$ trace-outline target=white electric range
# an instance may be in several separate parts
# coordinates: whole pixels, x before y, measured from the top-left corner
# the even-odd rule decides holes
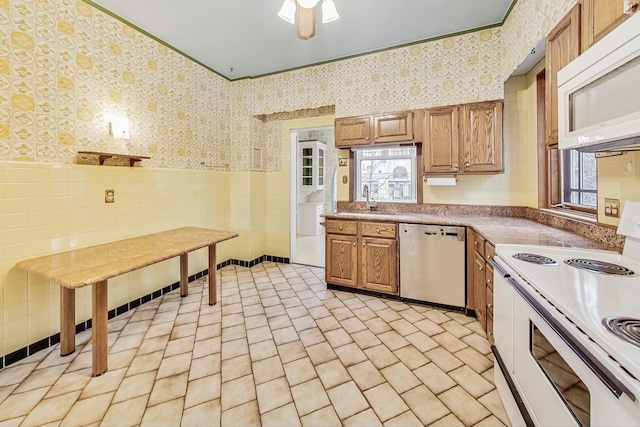
[[[496,384],[514,425],[640,426],[640,202],[626,202],[618,232],[627,236],[623,254],[607,251],[548,246],[501,244],[496,245],[496,257],[491,261],[494,266],[494,329],[496,361]]]

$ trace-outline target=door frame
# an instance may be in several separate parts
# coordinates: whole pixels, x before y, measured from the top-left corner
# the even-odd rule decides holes
[[[296,254],[297,222],[298,176],[298,134],[302,131],[321,131],[334,130],[334,125],[325,125],[323,126],[315,126],[291,128],[289,131],[290,157],[290,262],[295,263]],[[325,181],[325,191],[330,191],[333,184],[332,179]],[[325,169],[327,164],[325,160]],[[331,186],[327,185],[331,182]]]

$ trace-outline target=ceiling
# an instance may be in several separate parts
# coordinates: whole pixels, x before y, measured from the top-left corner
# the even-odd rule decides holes
[[[514,0],[334,0],[340,19],[328,24],[321,24],[321,2],[316,7],[316,35],[307,41],[297,39],[295,27],[276,16],[284,0],[94,0],[89,2],[109,11],[142,30],[186,54],[230,80],[257,76],[310,65],[424,40],[444,35],[502,23]]]

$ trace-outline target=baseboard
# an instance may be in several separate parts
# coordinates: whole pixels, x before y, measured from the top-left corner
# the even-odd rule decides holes
[[[5,355],[0,357],[0,369],[11,365],[36,353],[60,342],[60,334],[57,333],[48,337]],[[113,309],[108,312],[108,319],[111,319],[154,299],[158,298],[170,292],[179,288],[179,282],[175,282],[162,288]],[[219,270],[229,265],[236,265],[249,268],[259,264],[265,261],[290,264],[290,258],[279,257],[268,255],[263,255],[253,260],[249,261],[230,259],[216,265],[216,269]],[[76,334],[92,328],[92,319],[87,320],[76,324]],[[188,277],[189,283],[208,275],[208,268]]]

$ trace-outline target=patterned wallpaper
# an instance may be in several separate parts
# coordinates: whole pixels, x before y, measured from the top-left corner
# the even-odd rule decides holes
[[[494,28],[251,80],[230,82],[110,16],[79,0],[0,0],[0,160],[75,163],[77,150],[108,151],[151,156],[142,166],[150,167],[246,170],[250,168],[252,147],[262,148],[264,171],[279,170],[282,165],[277,123],[261,121],[258,116],[297,110],[312,111],[320,107],[334,106],[337,117],[503,98],[505,71],[517,65],[519,54],[510,51],[510,45],[523,52],[530,48],[530,33],[540,32],[540,20],[552,19],[572,1],[566,0],[557,5],[549,0],[520,0],[504,28]],[[106,117],[111,114],[126,115],[130,121],[131,138],[127,140],[110,138]]]
[[[69,0],[0,0],[0,98],[0,159],[46,162],[75,162],[76,150],[111,151],[152,156],[144,166],[180,168],[201,167],[200,163],[222,166],[230,161],[222,148],[228,138],[223,118],[230,116],[229,84],[209,71],[106,14],[81,1]],[[110,138],[106,117],[110,115],[125,115],[129,118],[131,137],[128,141]]]
[[[523,61],[534,46],[552,30],[555,26],[578,0],[518,0],[502,28],[504,32],[505,47],[504,72],[503,79],[506,80],[515,68]]]

